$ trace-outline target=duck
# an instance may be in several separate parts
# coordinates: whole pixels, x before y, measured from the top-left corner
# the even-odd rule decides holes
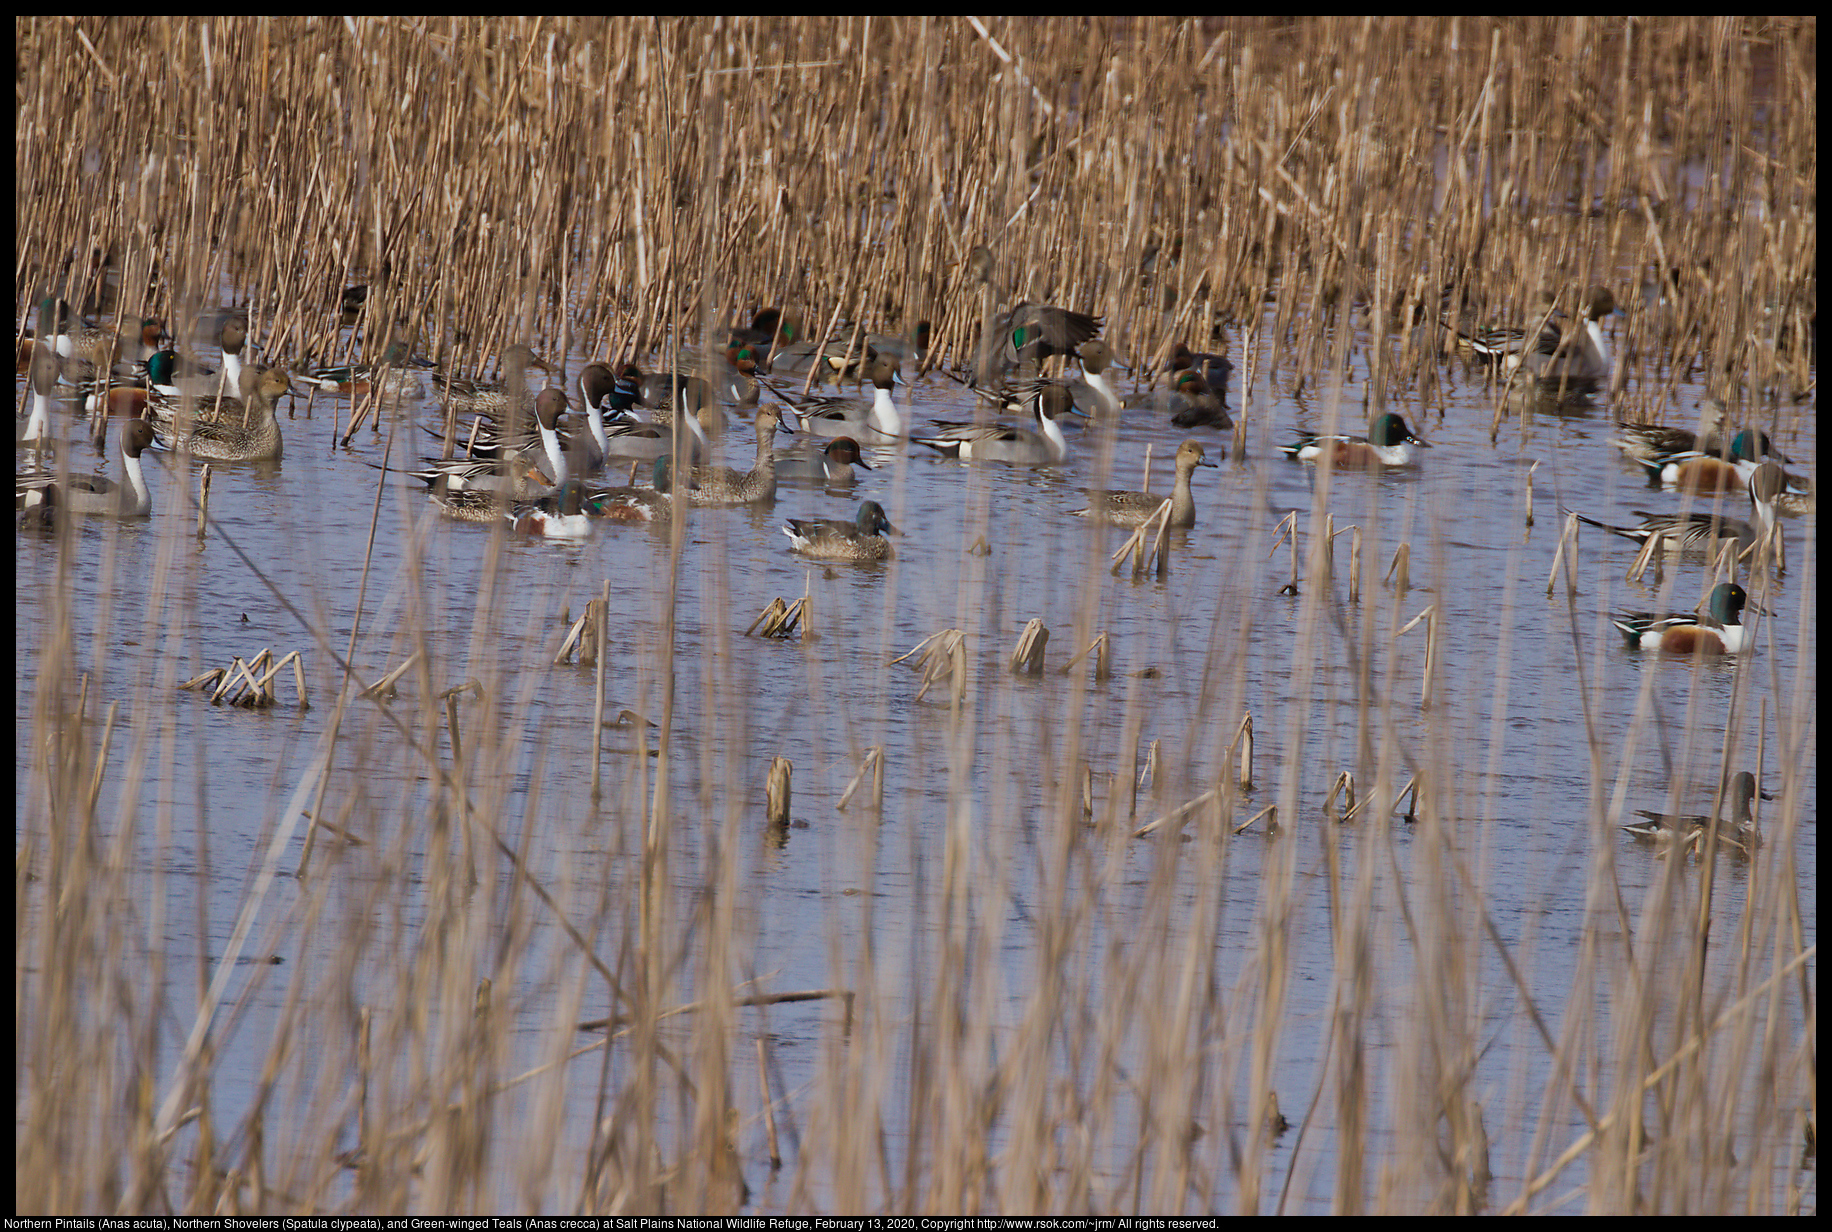
[[[633,384],[637,390],[637,405],[648,411],[652,422],[672,426],[680,409],[687,412],[684,418],[695,419],[700,426],[700,438],[722,431],[723,413],[713,386],[702,377],[681,372],[644,374],[634,363],[626,363],[616,371],[620,381]]]
[[[1745,487],[1751,475],[1767,454],[1768,437],[1758,430],[1743,429],[1731,438],[1727,454],[1723,456],[1696,450],[1636,459],[1647,474],[1649,486],[1661,486],[1694,492],[1734,491]]]
[[[1121,526],[1136,527],[1148,521],[1167,500],[1163,495],[1137,491],[1090,491],[1089,506],[1072,512],[1077,516]],[[1180,445],[1175,456],[1176,481],[1168,499],[1170,504],[1169,525],[1177,527],[1189,527],[1195,525],[1196,513],[1191,484],[1193,473],[1198,466],[1216,467],[1216,463],[1207,459],[1203,446],[1198,441],[1188,440]]]
[[[1411,445],[1429,449],[1429,444],[1413,434],[1399,413],[1387,412],[1374,419],[1367,438],[1341,435],[1325,436],[1304,432],[1294,444],[1279,447],[1287,456],[1303,462],[1316,462],[1328,459],[1336,469],[1366,469],[1409,465],[1413,460]]]
[[[1741,614],[1746,608],[1765,614],[1770,614],[1749,602],[1747,594],[1740,585],[1726,582],[1715,586],[1708,599],[1709,615],[1683,614],[1659,615],[1633,612],[1613,614],[1609,620],[1625,637],[1631,647],[1683,654],[1738,654],[1754,648],[1754,636],[1740,621]]]
[[[991,315],[991,330],[982,339],[975,370],[979,384],[995,385],[1009,368],[1037,362],[1054,355],[1069,355],[1101,332],[1103,319],[1057,306],[1020,301],[1004,312]],[[994,277],[995,258],[987,247],[975,246],[963,263],[983,286],[990,303],[1004,299]]]
[[[651,489],[629,486],[589,489],[584,496],[584,508],[589,515],[615,521],[647,523],[669,519],[672,513],[671,474],[671,458],[664,453],[654,458]]]
[[[522,499],[533,499],[553,486],[527,454],[513,454],[507,460],[462,458],[425,459],[426,466],[409,474],[427,484],[432,492],[469,490],[500,494]]]
[[[48,453],[55,444],[50,413],[55,400],[60,368],[56,356],[45,348],[35,348],[30,367],[30,409],[26,420],[16,420],[16,448]]]
[[[1186,370],[1196,371],[1201,375],[1211,391],[1219,391],[1218,396],[1224,394],[1233,370],[1233,364],[1225,355],[1193,352],[1183,340],[1175,345],[1166,365],[1167,371],[1174,372]]]
[[[35,487],[35,499],[27,505],[25,492],[20,493],[20,506],[17,513],[16,528],[19,533],[54,533],[58,525],[59,489],[55,483],[47,481]]]
[[[936,435],[911,439],[947,456],[967,460],[1004,462],[1028,466],[1054,465],[1065,461],[1068,451],[1066,438],[1056,420],[1065,413],[1086,414],[1075,407],[1067,388],[1050,383],[1040,389],[1031,403],[1031,411],[1037,423],[1037,430],[999,423],[977,424],[959,424],[937,421],[943,431]]]
[[[1110,417],[1116,415],[1122,407],[1120,397],[1105,377],[1105,370],[1114,363],[1113,351],[1104,340],[1092,339],[1081,344],[1076,353],[1082,365],[1083,377],[1066,383],[1076,404],[1087,409],[1092,417]]]
[[[609,365],[599,362],[585,366],[579,378],[581,399],[586,408],[589,428],[605,458],[633,458],[645,460],[673,453],[674,427],[637,420],[632,409],[639,400],[640,371],[627,364],[623,374],[614,373]],[[697,458],[710,446],[698,415],[680,417],[692,438],[689,452]]]
[[[890,358],[881,356],[868,363],[864,375],[874,385],[874,397],[869,405],[854,399],[832,398],[793,399],[785,394],[779,394],[792,404],[804,429],[813,435],[832,437],[866,437],[871,440],[900,438],[908,430],[891,392],[897,376],[897,365]]]
[[[777,484],[774,466],[773,442],[778,428],[783,426],[781,413],[775,407],[765,406],[758,411],[756,418],[757,451],[754,466],[749,472],[741,472],[729,467],[706,466],[693,468],[689,476],[688,497],[692,505],[723,506],[766,502],[774,499]]]
[[[1611,354],[1600,324],[1601,319],[1617,310],[1613,294],[1608,287],[1593,286],[1584,295],[1580,308],[1581,330],[1569,344],[1560,332],[1549,327],[1542,330],[1532,347],[1523,347],[1511,356],[1511,365],[1544,382],[1603,382],[1609,379],[1613,370]]]
[[[19,492],[20,508],[29,509],[36,504],[53,503],[61,510],[84,514],[125,519],[151,516],[151,500],[141,461],[141,454],[155,443],[152,427],[145,420],[134,420],[123,429],[121,443],[124,480],[118,484],[100,475],[71,475],[61,484],[33,484]]]
[[[1636,810],[1641,821],[1623,824],[1620,828],[1634,837],[1667,845],[1677,842],[1690,843],[1704,838],[1708,832],[1716,828],[1719,840],[1746,854],[1761,841],[1753,817],[1753,803],[1759,793],[1754,775],[1744,770],[1733,777],[1730,784],[1731,817],[1727,828],[1719,827],[1715,815],[1688,815],[1674,816],[1647,810]]]
[[[1642,461],[1651,461],[1657,457],[1696,451],[1716,455],[1727,454],[1731,437],[1724,430],[1729,421],[1728,407],[1719,399],[1707,398],[1701,402],[1699,426],[1696,431],[1658,424],[1635,424],[1624,421],[1615,423],[1618,435],[1612,443],[1629,458]]]
[[[1121,399],[1121,406],[1127,410],[1138,410],[1175,416],[1187,412],[1196,398],[1212,394],[1205,379],[1196,369],[1173,371],[1168,388],[1142,391],[1127,395]]]
[[[551,374],[553,366],[540,357],[527,344],[516,342],[505,348],[502,357],[502,380],[491,382],[461,378],[435,373],[433,380],[435,394],[443,405],[461,412],[499,412],[512,406],[525,407],[531,405],[533,395],[527,385],[526,372],[535,367]]]
[[[555,493],[531,502],[517,503],[505,515],[512,532],[574,541],[588,538],[591,533],[591,520],[583,509],[584,493],[582,485],[576,480],[563,481]]]
[[[149,419],[167,447],[188,451],[193,459],[203,461],[242,461],[281,460],[284,442],[274,412],[279,396],[292,392],[285,370],[276,367],[259,370],[249,368],[243,372],[244,400],[225,398],[214,404],[214,414],[182,415],[182,405],[156,399],[148,403]],[[199,401],[198,409],[208,413],[213,407],[209,401]]]
[[[392,398],[416,398],[424,395],[425,389],[418,361],[411,360],[409,344],[398,340],[390,344],[379,361],[320,369],[304,374],[304,381],[322,390],[348,396],[360,397],[373,392]]]
[[[1747,551],[1775,521],[1777,497],[1785,491],[1786,477],[1778,464],[1762,463],[1752,471],[1747,484],[1751,504],[1760,526],[1707,512],[1671,513],[1653,513],[1641,510],[1630,511],[1642,521],[1632,526],[1616,526],[1573,512],[1578,521],[1643,544],[1656,537],[1662,539],[1669,554],[1698,550],[1714,551],[1718,542],[1727,539],[1736,541],[1739,553]]]
[[[868,350],[899,364],[906,360],[913,360],[925,355],[928,351],[932,329],[931,323],[926,320],[918,320],[902,335],[891,335],[879,333],[867,334],[865,340]]]
[[[815,455],[778,455],[775,464],[778,483],[809,484],[828,486],[849,486],[855,481],[854,466],[869,470],[874,468],[864,461],[857,441],[850,437],[840,436],[832,439]]]
[[[898,533],[877,501],[866,500],[861,505],[854,522],[835,520],[790,520],[781,528],[791,542],[793,552],[815,559],[843,561],[881,561],[893,555],[891,545],[885,535]]]
[[[1171,418],[1171,426],[1183,429],[1209,427],[1221,431],[1231,430],[1235,425],[1219,394],[1212,392],[1205,392],[1192,395],[1187,407],[1173,414]]]
[[[728,348],[758,347],[767,355],[780,337],[785,346],[801,340],[803,318],[800,309],[792,307],[770,306],[759,310],[754,314],[748,327],[733,327],[729,332]]]

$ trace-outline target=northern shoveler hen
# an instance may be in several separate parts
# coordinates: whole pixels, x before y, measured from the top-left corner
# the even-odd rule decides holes
[[[1646,613],[1621,613],[1610,616],[1611,623],[1622,632],[1631,646],[1680,654],[1737,654],[1753,648],[1754,638],[1739,618],[1746,608],[1766,614],[1764,610],[1750,603],[1745,589],[1734,583],[1721,583],[1712,590],[1708,601],[1709,615],[1685,614],[1658,615]]]
[[[1323,437],[1310,433],[1301,433],[1298,442],[1280,448],[1288,457],[1307,462],[1329,461],[1336,469],[1362,469],[1405,466],[1414,460],[1411,445],[1429,449],[1429,444],[1414,435],[1398,413],[1387,412],[1374,419],[1367,438],[1341,435]]]
[[[1089,507],[1073,511],[1075,515],[1122,526],[1137,527],[1150,519],[1167,500],[1164,495],[1135,491],[1091,491]],[[1170,497],[1170,526],[1191,527],[1196,521],[1191,477],[1198,465],[1213,468],[1218,464],[1207,460],[1202,444],[1190,439],[1180,446],[1175,457],[1176,479]]]
[[[1753,803],[1759,794],[1754,774],[1744,771],[1734,776],[1730,783],[1731,815],[1727,825],[1719,825],[1716,815],[1672,815],[1646,810],[1636,810],[1641,821],[1622,824],[1621,829],[1639,839],[1650,840],[1669,846],[1676,843],[1689,845],[1704,838],[1709,831],[1716,829],[1719,841],[1746,853],[1760,842],[1753,814]]]
[[[889,558],[894,553],[885,535],[898,533],[889,521],[882,507],[877,502],[868,500],[862,503],[854,522],[834,520],[790,520],[782,528],[795,553],[816,559],[844,561],[877,561]]]
[[[1062,385],[1048,384],[1038,389],[1029,406],[1038,430],[997,423],[979,424],[937,423],[945,430],[935,435],[911,439],[945,455],[965,460],[1003,462],[1027,466],[1055,465],[1064,461],[1068,452],[1067,441],[1057,420],[1062,414],[1085,414],[1074,406],[1071,394]]]

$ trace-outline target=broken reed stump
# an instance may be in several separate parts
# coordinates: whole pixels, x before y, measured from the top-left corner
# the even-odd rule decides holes
[[[298,705],[301,710],[310,709],[305,687],[300,651],[291,652],[275,662],[270,648],[264,648],[247,662],[239,656],[234,657],[228,667],[210,670],[177,686],[181,690],[195,691],[213,687],[210,699],[212,705],[226,704],[247,709],[265,709],[277,703],[277,692],[272,681],[289,663],[293,668]]]
[[[758,635],[767,638],[787,639],[793,636],[797,625],[808,606],[808,597],[804,596],[787,605],[780,597],[773,599],[769,606],[757,617],[745,631],[746,636]]]
[[[1043,673],[1045,656],[1050,634],[1040,618],[1032,618],[1026,625],[1010,659],[1009,670],[1014,674],[1038,675]]]
[[[766,786],[766,824],[773,830],[785,830],[789,827],[792,796],[792,762],[780,756],[773,759],[769,768]]]

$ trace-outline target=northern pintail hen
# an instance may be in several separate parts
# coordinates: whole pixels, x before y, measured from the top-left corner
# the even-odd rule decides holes
[[[906,425],[891,393],[898,373],[896,363],[888,357],[879,357],[867,365],[865,376],[874,386],[874,398],[869,405],[854,399],[828,398],[795,399],[786,394],[781,395],[793,405],[805,430],[816,436],[865,438],[874,441],[899,438],[906,433]]]
[[[776,457],[775,467],[778,483],[811,484],[826,486],[849,486],[855,481],[854,468],[875,469],[864,461],[858,443],[851,437],[842,436],[831,439],[818,453],[811,455],[785,455]]]
[[[276,367],[258,371],[249,368],[243,376],[247,400],[222,399],[212,419],[194,415],[188,418],[169,404],[148,404],[160,436],[170,447],[188,451],[193,459],[204,461],[246,461],[279,460],[283,453],[283,440],[274,412],[279,397],[292,391],[286,372]],[[199,400],[198,407],[210,407],[209,401]]]
[[[992,316],[990,332],[982,339],[979,358],[974,370],[980,384],[995,384],[1010,367],[1037,362],[1050,356],[1074,354],[1079,346],[1097,336],[1102,328],[1101,318],[1053,305],[1020,301],[1006,311]],[[995,259],[988,248],[979,245],[970,252],[964,263],[996,302],[1004,297],[994,278]]]
[[[1637,838],[1668,845],[1702,840],[1709,831],[1716,830],[1719,840],[1746,854],[1761,841],[1753,816],[1753,803],[1759,793],[1754,775],[1745,771],[1734,776],[1729,785],[1731,815],[1727,825],[1720,824],[1715,815],[1685,815],[1675,816],[1648,810],[1636,810],[1641,821],[1622,824],[1621,829]]]
[[[782,531],[790,539],[794,553],[816,559],[844,561],[877,561],[889,558],[893,553],[886,534],[898,534],[881,507],[876,501],[864,501],[854,522],[834,520],[788,520]]]
[[[1075,515],[1122,526],[1137,527],[1150,519],[1167,500],[1164,495],[1137,491],[1090,491],[1088,507],[1073,511]],[[1170,504],[1169,525],[1187,528],[1195,524],[1196,512],[1192,489],[1192,476],[1198,466],[1216,467],[1217,463],[1207,460],[1202,444],[1190,439],[1180,446],[1175,457],[1176,481],[1168,499]]]
[[[1064,461],[1068,453],[1067,442],[1057,419],[1064,414],[1083,414],[1074,404],[1068,390],[1061,385],[1049,384],[1039,389],[1031,403],[1031,412],[1037,424],[1037,430],[999,423],[977,424],[956,424],[937,421],[944,431],[932,436],[912,437],[914,441],[946,455],[964,460],[1003,462],[1028,466],[1054,465]]]
[[[712,466],[694,468],[689,477],[691,485],[687,493],[691,505],[724,506],[764,502],[774,500],[777,484],[774,466],[773,441],[782,421],[781,413],[774,407],[765,406],[758,411],[756,419],[757,449],[754,467],[748,472],[740,472],[732,468]]]
[[[434,391],[441,403],[460,412],[499,412],[512,407],[530,408],[534,396],[527,383],[526,374],[531,367],[552,373],[552,365],[540,357],[528,345],[518,342],[505,347],[502,358],[503,379],[492,382],[435,374],[433,378]]]
[[[1764,610],[1750,603],[1745,589],[1734,583],[1719,583],[1708,598],[1709,615],[1700,616],[1695,613],[1661,615],[1631,612],[1611,615],[1610,621],[1625,637],[1631,646],[1680,654],[1737,654],[1753,648],[1754,638],[1739,618],[1746,608],[1766,614]]]
[[[1400,414],[1387,412],[1374,419],[1367,438],[1341,435],[1325,436],[1302,432],[1297,442],[1279,448],[1289,457],[1306,462],[1330,461],[1336,469],[1362,469],[1405,466],[1414,461],[1410,445],[1429,448],[1429,444],[1413,434]]]

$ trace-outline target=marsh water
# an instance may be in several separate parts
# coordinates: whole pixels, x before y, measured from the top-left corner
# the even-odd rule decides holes
[[[1707,811],[1728,724],[1735,763],[1782,787],[1775,714],[1813,713],[1816,675],[1813,522],[1787,521],[1790,557],[1750,656],[1696,664],[1628,651],[1603,616],[1614,609],[1690,608],[1708,587],[1696,562],[1627,583],[1634,545],[1586,530],[1574,590],[1546,592],[1565,505],[1611,522],[1682,505],[1614,451],[1607,398],[1508,416],[1491,444],[1492,387],[1482,370],[1447,363],[1442,404],[1394,403],[1431,446],[1415,468],[1331,478],[1325,508],[1339,531],[1328,604],[1307,571],[1322,491],[1316,471],[1277,452],[1298,428],[1327,428],[1332,403],[1259,384],[1228,399],[1250,414],[1246,453],[1196,473],[1197,526],[1174,535],[1164,575],[1108,568],[1126,534],[1070,516],[1112,452],[1111,487],[1136,487],[1149,444],[1159,491],[1182,433],[1153,413],[1074,431],[1066,464],[1036,469],[959,464],[917,446],[875,448],[851,493],[784,487],[772,506],[691,512],[673,601],[673,656],[662,653],[671,595],[667,531],[603,523],[583,545],[514,539],[433,516],[424,497],[366,466],[432,452],[427,397],[337,447],[347,401],[296,398],[280,466],[217,466],[203,548],[193,541],[196,474],[165,453],[151,461],[152,520],[80,526],[60,567],[55,540],[21,535],[16,546],[16,842],[24,845],[43,796],[31,740],[48,579],[60,578],[89,683],[87,721],[120,704],[101,789],[149,896],[113,904],[172,998],[165,1055],[175,1065],[194,1011],[200,955],[215,963],[255,901],[227,996],[246,1002],[219,1045],[218,1117],[230,1124],[251,1093],[292,984],[347,943],[345,930],[302,928],[300,787],[322,752],[344,682],[333,652],[369,683],[424,646],[435,691],[476,680],[457,708],[513,750],[500,833],[606,953],[629,944],[620,906],[643,848],[641,799],[655,782],[627,726],[602,733],[603,797],[590,796],[594,671],[552,661],[571,619],[610,584],[605,710],[662,718],[669,708],[670,878],[698,888],[729,860],[739,962],[760,993],[876,985],[882,1013],[923,1014],[916,991],[959,924],[936,907],[948,877],[979,878],[999,968],[990,978],[1004,1031],[1020,1020],[1050,952],[1034,928],[1040,898],[1086,891],[1095,919],[1065,961],[1090,981],[1089,1013],[1169,1011],[1102,1004],[1129,948],[1180,945],[1198,899],[1214,906],[1216,970],[1244,984],[1263,940],[1262,881],[1275,853],[1295,861],[1290,971],[1271,1082],[1296,1130],[1267,1148],[1280,1210],[1329,1212],[1336,1175],[1325,1049],[1336,977],[1331,887],[1370,860],[1398,902],[1454,875],[1520,962],[1514,975],[1488,944],[1465,992],[1487,1030],[1470,1087],[1484,1106],[1499,1197],[1585,1125],[1567,1105],[1562,1127],[1537,1124],[1553,1066],[1522,1005],[1562,1022],[1588,997],[1596,1040],[1608,1037],[1608,1007],[1582,974],[1580,937],[1599,920],[1598,869],[1633,917],[1670,864],[1611,825],[1639,808]],[[751,1094],[736,1142],[753,1212],[835,1208],[823,1178],[794,1183],[798,1096],[813,1080],[842,1010],[819,999],[740,1011],[735,1084]],[[546,1062],[571,1021],[616,1013],[546,912],[516,909],[533,957],[511,973],[479,969],[516,1022],[510,1074]],[[1175,831],[1126,836],[1223,779],[1222,755],[1246,712],[1255,721],[1255,782],[1222,821],[1218,863],[1180,859],[1169,919],[1140,915]],[[1326,796],[1345,769],[1366,796],[1380,767],[1390,790],[1415,768],[1455,777],[1436,797],[1466,863],[1414,862],[1407,822],[1325,821]],[[1393,1099],[1412,1019],[1411,946],[1399,911],[1381,911],[1384,994],[1362,1037],[1377,1099]],[[849,517],[869,497],[903,533],[884,566],[812,565],[789,552],[785,517]],[[262,648],[303,652],[311,708],[296,708],[289,672],[270,711],[221,707],[175,684]],[[336,747],[328,793],[410,809],[427,795],[425,765],[400,749]],[[348,995],[381,1002],[425,907],[412,893],[383,908],[355,889],[338,897],[376,916]],[[1810,738],[1790,769],[1802,810],[1791,853],[1810,949],[1816,925],[1816,756]],[[962,716],[899,655],[948,627],[966,632],[971,682]],[[749,1057],[768,1038],[787,1167],[770,1172]],[[369,847],[313,856],[359,882],[428,852],[369,834]],[[933,375],[897,391],[915,423],[972,415],[961,387]],[[1050,855],[1063,825],[1085,826],[1114,876],[1071,865],[1066,892]],[[812,599],[802,636],[781,641],[743,635],[774,597]],[[793,829],[766,832],[763,783],[772,757],[794,762]],[[1097,1189],[1149,1214],[1156,1201],[1129,1188],[1124,1143],[1096,1155]],[[1006,659],[1032,617],[1052,632],[1043,674],[1013,677]],[[838,803],[871,747],[883,748],[883,808]],[[412,733],[444,722],[412,672],[389,703]],[[1336,414],[1344,431],[1366,431],[1365,362],[1357,351]],[[1734,923],[1754,865],[1731,855],[1718,863],[1718,908]],[[1420,709],[1427,626],[1395,632],[1429,607],[1436,611],[1435,704]],[[1096,632],[1109,635],[1112,677],[1062,669]],[[1243,1050],[1252,1022],[1208,1021],[1200,1048]],[[1775,442],[1805,474],[1815,470],[1814,435],[1780,433]],[[732,415],[722,448],[741,467],[752,451],[748,420]],[[583,1150],[595,1113],[584,1095],[567,1112],[569,1145]],[[1680,384],[1665,421],[1691,426],[1703,388]],[[1276,524],[1295,509],[1299,533],[1299,593]],[[1360,596],[1348,601],[1349,526],[1362,528]],[[575,1181],[558,1180],[532,1207],[569,1210]],[[1280,831],[1234,826],[1280,802]],[[949,833],[965,835],[971,868],[948,868]],[[1409,587],[1385,577],[1400,544],[1409,545]],[[1233,1182],[1219,1175],[1206,1208],[1231,1209]],[[1769,1206],[1785,1175],[1748,1177]],[[1527,472],[1534,463],[1534,526],[1525,525]],[[1230,435],[1196,431],[1215,458]],[[280,879],[254,898],[270,860]]]

